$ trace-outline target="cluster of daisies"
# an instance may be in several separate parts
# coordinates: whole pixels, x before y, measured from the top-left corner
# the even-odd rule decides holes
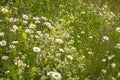
[[[31,34],[35,33],[35,30],[37,27],[36,23],[37,24],[41,23],[41,20],[43,20],[43,25],[49,27],[47,28],[51,30],[53,27],[51,23],[47,21],[49,20],[47,18],[42,16],[43,17],[35,17],[31,18],[34,20],[34,23],[30,22],[29,24],[29,19],[30,21],[31,17],[25,14],[23,14],[22,17],[22,22],[24,25],[28,25],[30,27],[26,27],[24,31],[26,34]],[[14,62],[14,64],[20,68],[23,67],[25,67],[30,66],[25,63],[24,62],[21,58],[20,60],[20,57],[15,57]],[[48,72],[47,75],[53,77],[55,79],[59,79],[61,78],[61,74],[57,72]],[[9,46],[9,49],[13,49],[16,48],[16,44],[17,44],[20,42],[16,40],[14,42],[13,40]],[[10,29],[10,31],[15,33],[20,27],[20,26],[14,24]],[[19,22],[20,20],[19,18],[15,18],[11,17],[13,18],[8,18],[8,21],[11,23]],[[40,38],[44,36],[41,31],[36,31],[37,35],[35,35],[35,38],[39,39]],[[1,10],[1,11],[3,14],[7,14],[9,11],[10,10],[6,7],[2,7]],[[41,48],[36,46],[34,47],[33,48],[33,52],[38,53],[42,52],[41,51]],[[0,43],[1,48],[3,46],[4,46],[8,45],[6,40],[1,40]],[[59,38],[56,38],[55,42],[59,44],[62,44],[63,42],[63,40]],[[3,60],[4,60],[4,61],[9,59],[11,57],[4,55],[0,58]],[[4,32],[0,32],[0,38],[5,37],[5,33]],[[69,54],[68,57],[68,58],[73,59]],[[65,50],[61,49],[58,51],[65,52],[63,51]],[[21,54],[23,53],[19,52],[20,55],[23,55]],[[49,34],[46,34],[46,36],[49,36]],[[6,72],[10,72],[9,70]],[[1,21],[3,21],[2,19]]]

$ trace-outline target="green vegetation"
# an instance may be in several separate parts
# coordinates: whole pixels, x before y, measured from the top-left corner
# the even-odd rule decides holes
[[[85,0],[56,0],[1,0],[0,3],[0,80],[119,80],[120,78],[120,60],[119,62],[120,56],[120,25],[120,16],[117,10],[116,11],[116,6],[112,7],[109,5],[114,5],[112,0],[104,2],[101,0],[97,3],[97,1],[94,2]]]

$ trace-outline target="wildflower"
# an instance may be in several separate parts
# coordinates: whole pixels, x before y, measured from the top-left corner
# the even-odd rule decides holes
[[[56,79],[60,79],[61,78],[61,74],[57,72],[53,72],[52,75],[53,78]]]
[[[63,53],[65,51],[61,48],[59,48],[59,51]]]
[[[113,62],[111,65],[112,68],[115,68],[116,66],[115,62],[114,64]]]
[[[17,25],[13,25],[13,27],[11,29],[12,32],[15,32],[18,28],[18,26]]]
[[[110,60],[114,58],[116,56],[114,55],[110,55],[112,56],[108,56],[108,60]]]
[[[10,45],[9,48],[14,49],[16,47],[14,45]]]
[[[28,20],[29,19],[28,15],[24,14],[22,16],[23,19]]]
[[[4,36],[4,32],[0,32],[0,37]]]
[[[12,44],[18,44],[18,41],[12,41]]]
[[[108,72],[104,69],[102,69],[102,73],[106,74],[104,73]]]
[[[15,65],[17,65],[19,67],[24,65],[23,61],[21,60],[17,60],[16,62],[15,60]]]
[[[106,59],[102,59],[102,62],[106,62]]]
[[[67,58],[71,60],[73,60],[73,57],[70,55],[68,55]]]
[[[1,59],[6,60],[10,57],[7,56],[2,56]]]
[[[94,36],[89,36],[90,39],[94,38],[92,37]]]
[[[34,29],[36,28],[36,25],[32,23],[29,25],[29,28]]]
[[[29,22],[24,20],[23,19],[23,23],[26,24]]]
[[[0,46],[4,46],[8,43],[4,40],[0,41]]]
[[[87,53],[90,54],[90,55],[94,53],[90,51]]]
[[[118,44],[120,43],[116,44],[115,48],[116,48],[120,49],[120,44]]]
[[[33,52],[41,52],[41,49],[38,47],[33,47]]]
[[[52,27],[51,23],[47,22],[44,22],[44,26],[45,25],[50,29],[52,29]]]
[[[11,72],[8,70],[4,72],[6,73],[4,74],[7,74]]]
[[[109,40],[109,37],[107,36],[103,36],[103,40]]]
[[[25,33],[26,33],[30,34],[34,32],[32,30],[27,28],[25,31]]]
[[[3,8],[0,10],[4,13],[7,13],[8,11],[8,9],[4,8]]]
[[[120,73],[119,71],[117,77],[120,77]]]
[[[55,42],[61,44],[63,43],[63,40],[59,38],[57,38],[56,37]]]
[[[86,32],[82,31],[81,30],[81,34],[84,34]]]
[[[11,18],[10,17],[9,22],[15,22],[19,20],[16,18]]]
[[[120,32],[120,27],[117,27],[116,30],[118,32]]]
[[[43,16],[42,16],[41,19],[45,21],[49,20],[45,17]]]
[[[39,21],[41,19],[38,17],[33,17],[34,20]]]
[[[41,31],[36,31],[37,34],[41,37],[43,37],[43,35]]]
[[[55,72],[47,72],[47,75],[52,77],[52,74]]]

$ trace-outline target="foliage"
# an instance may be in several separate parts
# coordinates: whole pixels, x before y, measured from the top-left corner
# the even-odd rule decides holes
[[[119,52],[120,46],[120,42],[119,33],[120,35],[119,19],[120,17],[118,13],[114,14],[106,4],[100,7],[94,4],[89,4],[84,2],[80,0],[76,1],[70,0],[61,1],[63,0],[2,0],[0,8],[0,43],[0,80],[57,80],[55,79],[62,80],[119,80],[120,75],[120,71],[119,59],[120,57]]]

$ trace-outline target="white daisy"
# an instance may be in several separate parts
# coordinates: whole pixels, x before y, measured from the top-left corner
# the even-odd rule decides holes
[[[63,40],[59,38],[57,38],[56,37],[55,42],[61,44],[63,43]]]
[[[56,79],[60,79],[61,78],[61,74],[57,72],[53,72],[52,75],[53,78]]]
[[[4,8],[3,9],[2,7],[1,12],[6,13],[8,12],[8,9]]]
[[[11,29],[12,32],[15,32],[18,28],[18,26],[17,25],[13,25]]]
[[[41,16],[41,19],[45,21],[49,20],[46,18],[47,17]]]
[[[1,59],[6,60],[10,57],[7,56],[2,56]]]
[[[36,28],[36,25],[32,23],[29,25],[29,28],[34,29]]]
[[[4,32],[0,32],[0,37],[4,36]]]
[[[28,20],[29,19],[28,15],[24,14],[22,16],[23,19]]]
[[[115,68],[116,66],[115,62],[114,64],[113,62],[111,65],[112,68]]]
[[[12,44],[18,44],[18,41],[12,41]]]
[[[64,49],[60,48],[59,47],[59,51],[63,53],[64,51]]]
[[[73,60],[73,57],[70,55],[68,55],[67,58],[71,60]]]
[[[120,32],[120,27],[117,27],[116,30],[118,32]]]
[[[38,47],[33,47],[33,52],[41,52],[41,49]]]
[[[120,77],[120,73],[119,71],[117,77]]]
[[[0,41],[0,46],[4,46],[8,43],[4,40]]]
[[[115,47],[116,48],[120,49],[120,43],[117,43]]]
[[[9,48],[13,49],[17,46],[12,45],[10,45]]]
[[[106,62],[106,59],[102,59],[102,62]]]
[[[47,22],[44,22],[44,26],[45,25],[50,29],[52,29],[52,27],[51,23]]]
[[[22,60],[17,60],[16,62],[15,60],[15,65],[19,66],[19,67],[24,65],[24,64]]]
[[[107,40],[108,42],[109,38],[108,36],[107,36],[103,36],[103,40]]]
[[[108,72],[104,69],[102,69],[102,73],[106,74],[104,73]]]

